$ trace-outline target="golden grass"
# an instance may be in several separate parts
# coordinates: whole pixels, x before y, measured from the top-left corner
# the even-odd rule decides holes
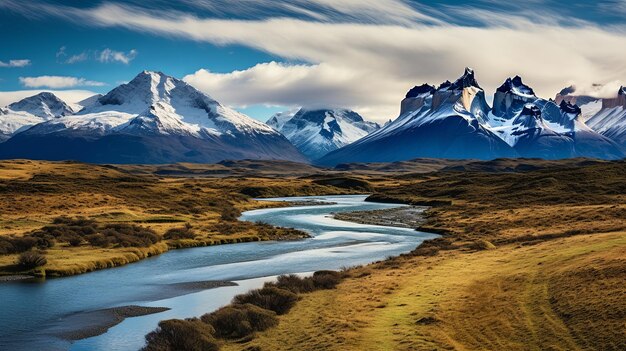
[[[441,205],[428,211],[429,217],[423,228],[447,234],[445,248],[434,257],[406,256],[352,271],[354,278],[347,279],[335,291],[323,291],[304,296],[290,313],[282,317],[278,327],[260,334],[256,339],[244,344],[227,344],[224,350],[241,350],[258,346],[262,350],[625,350],[626,346],[626,217],[626,162],[614,162],[572,166],[564,163],[552,168],[519,173],[448,172],[423,175],[401,175],[377,183],[375,199],[419,204],[429,203]],[[485,167],[485,163],[477,163],[474,167]]]
[[[169,248],[178,248],[286,238],[293,234],[279,233],[275,236],[264,234],[252,227],[236,221],[222,219],[224,212],[236,217],[238,212],[258,208],[285,206],[279,203],[256,201],[244,194],[246,189],[253,188],[263,196],[279,196],[354,193],[356,190],[318,184],[312,179],[301,179],[294,177],[267,178],[263,177],[230,178],[166,177],[153,175],[150,170],[161,170],[168,167],[132,166],[124,167],[86,164],[70,162],[50,162],[23,160],[0,161],[0,235],[23,235],[49,224],[58,216],[83,217],[95,220],[99,223],[125,223],[148,227],[162,235],[168,230],[190,224],[197,235],[195,239],[170,240],[149,248],[109,248],[103,249],[83,244],[76,249],[63,245],[57,245],[46,250],[48,264],[44,267],[49,275],[70,275],[130,263],[165,251]],[[0,255],[0,274],[24,274],[14,264],[18,255]],[[205,165],[178,165],[180,169],[197,172],[219,166]],[[219,223],[227,223],[228,232],[220,232]]]
[[[227,344],[223,350],[243,350],[251,346],[259,346],[261,350],[429,350],[438,349],[473,350],[567,350],[590,349],[620,350],[626,347],[625,302],[620,300],[626,293],[623,282],[626,278],[626,232],[563,238],[524,247],[509,245],[494,250],[470,252],[455,250],[430,258],[415,257],[396,260],[396,266],[367,267],[355,270],[351,274],[363,277],[346,280],[335,290],[317,292],[305,295],[289,314],[281,317],[279,327],[260,334],[255,340],[245,344]],[[599,271],[614,269],[612,279],[599,280],[602,275],[588,273],[590,262]],[[562,278],[568,275],[578,276],[578,282]]]

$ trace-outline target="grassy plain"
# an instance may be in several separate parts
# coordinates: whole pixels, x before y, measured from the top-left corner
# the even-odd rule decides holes
[[[626,166],[625,162],[580,164],[564,162],[517,172],[502,172],[503,161],[474,163],[467,169],[452,169],[432,173],[395,176],[377,187],[373,199],[420,204],[438,204],[428,212],[429,217],[423,228],[445,234],[443,238],[427,244],[410,254],[349,271],[351,275],[334,289],[305,294],[290,313],[281,317],[278,327],[259,333],[251,342],[224,344],[224,350],[626,350]]]
[[[276,239],[294,239],[302,237],[305,233],[277,228],[268,228],[235,220],[241,211],[284,204],[255,201],[250,196],[282,196],[353,193],[357,191],[346,187],[320,184],[314,179],[299,179],[296,174],[288,174],[282,170],[282,164],[274,165],[283,177],[267,177],[261,172],[256,176],[236,176],[200,177],[196,174],[211,171],[216,167],[227,168],[220,165],[190,165],[154,166],[106,166],[67,162],[47,162],[24,160],[0,161],[0,236],[7,238],[23,237],[51,225],[60,217],[83,218],[94,221],[98,225],[128,224],[150,229],[162,237],[168,230],[192,227],[193,238],[165,239],[148,246],[94,245],[84,240],[74,245],[56,239],[52,246],[41,249],[48,262],[43,268],[48,276],[69,275],[126,264],[175,248]],[[31,269],[24,269],[16,265],[19,253],[0,255],[0,275],[32,273]],[[231,169],[234,174],[246,173],[250,163]],[[36,274],[41,274],[41,269],[35,269]],[[175,176],[169,172],[176,169]]]
[[[297,233],[261,227],[233,220],[241,210],[281,205],[256,201],[251,197],[331,194],[372,192],[371,199],[432,206],[421,229],[444,234],[442,238],[426,243],[409,254],[352,270],[335,289],[303,293],[290,313],[278,316],[278,325],[236,342],[220,342],[223,350],[626,350],[626,163],[583,160],[554,161],[512,160],[449,162],[424,160],[397,164],[398,172],[392,164],[350,164],[331,170],[280,163],[245,161],[216,165],[106,166],[28,161],[7,161],[0,163],[0,236],[21,237],[50,225],[60,216],[83,217],[96,221],[97,225],[124,224],[148,228],[162,237],[171,229],[182,229],[187,223],[195,233],[192,239],[164,239],[146,247],[94,246],[82,241],[75,247],[62,242],[41,250],[48,259],[45,270],[56,275],[73,274],[126,263],[173,248],[279,238],[293,238]],[[14,264],[17,255],[0,255],[0,269],[9,274],[21,273]]]

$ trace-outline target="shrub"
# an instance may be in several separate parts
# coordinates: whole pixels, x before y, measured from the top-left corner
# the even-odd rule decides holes
[[[69,239],[69,241],[68,241],[70,245],[71,246],[75,247],[81,245],[81,244],[83,240],[79,237],[76,237]]]
[[[214,331],[211,326],[197,319],[179,320],[173,319],[159,322],[158,328],[146,335],[146,345],[141,349],[144,351],[178,351],[182,350],[189,351],[219,351],[219,346],[212,336]]]
[[[286,313],[294,306],[298,299],[297,295],[290,291],[274,287],[269,286],[254,290],[247,293],[235,296],[233,300],[233,304],[251,304],[269,310],[276,312],[276,314],[281,315]]]
[[[164,234],[163,238],[168,240],[183,239],[193,239],[195,238],[195,234],[189,225],[184,227],[180,228],[174,228],[170,229]]]
[[[323,270],[325,271],[316,271],[311,278],[313,282],[313,284],[318,290],[323,289],[333,289],[340,283],[343,278],[343,274],[339,272],[333,271]]]
[[[262,331],[278,325],[278,320],[275,312],[250,304],[241,305],[236,304],[224,307],[212,313],[206,314],[201,317],[202,321],[210,325],[214,328],[216,337],[231,339],[238,339],[248,336],[257,331]]]
[[[224,221],[236,221],[240,215],[240,212],[233,206],[229,204],[229,205],[224,207],[221,212],[221,219]]]
[[[36,238],[38,247],[44,248],[53,246],[54,242],[66,242],[73,246],[78,246],[85,240],[94,246],[103,247],[107,247],[113,245],[124,247],[147,247],[157,242],[161,239],[153,230],[136,225],[124,224],[112,224],[100,225],[93,220],[87,219],[80,217],[74,219],[66,217],[58,217],[53,220],[53,225],[46,226],[30,234],[29,238]]]
[[[22,267],[27,269],[31,269],[43,266],[47,264],[47,260],[44,255],[33,251],[28,251],[21,254],[18,259],[18,265]]]
[[[23,252],[28,251],[37,246],[38,240],[35,238],[26,236],[22,237],[0,237],[0,254],[4,254],[19,253]]]
[[[313,284],[313,280],[311,279],[302,278],[294,274],[287,275],[282,275],[278,277],[276,282],[266,283],[267,287],[273,286],[290,291],[294,293],[304,293],[311,292],[315,290],[315,286]]]
[[[333,271],[324,270],[315,272],[312,276],[303,278],[293,274],[287,275],[282,275],[278,277],[276,282],[266,283],[265,287],[274,287],[290,291],[294,293],[306,293],[326,289],[333,289],[340,283],[344,276],[342,273]]]
[[[474,241],[471,245],[472,249],[477,250],[491,250],[496,248],[496,246],[487,240],[480,239],[476,241]]]

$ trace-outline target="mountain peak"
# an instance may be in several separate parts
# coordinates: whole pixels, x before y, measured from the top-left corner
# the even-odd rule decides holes
[[[157,102],[162,101],[169,102],[177,97],[195,101],[193,103],[196,107],[204,109],[208,103],[216,103],[214,100],[181,80],[158,71],[151,71],[145,70],[141,72],[130,81],[115,88],[105,95],[98,99],[100,105],[127,105],[133,107],[133,112],[138,113],[146,109],[151,105]]]
[[[534,96],[535,94],[532,88],[524,84],[520,76],[516,75],[515,77],[511,78],[507,78],[505,82],[498,88],[497,87],[497,92],[505,93],[510,92],[517,94],[529,95]]]
[[[426,94],[430,95],[436,91],[435,87],[431,85],[429,85],[425,83],[419,86],[415,86],[408,91],[405,97],[408,98],[416,97],[421,95]]]
[[[301,152],[310,159],[316,159],[329,152],[349,144],[380,128],[378,124],[365,120],[357,113],[351,110],[338,108],[330,109],[321,109],[317,108],[311,109],[302,108],[296,113],[287,112],[275,115],[268,121],[269,125],[284,135]]]
[[[575,104],[571,104],[564,100],[560,103],[559,107],[564,113],[571,114],[580,115],[581,111],[580,107]]]
[[[618,92],[618,96],[621,95],[626,95],[626,88],[625,86],[621,86]]]
[[[576,89],[577,88],[573,85],[569,85],[571,86],[562,89],[562,90],[557,94],[562,96],[569,95],[575,93]]]
[[[474,70],[468,67],[466,67],[463,75],[456,80],[451,86],[451,89],[458,90],[465,88],[472,87],[476,87],[482,89],[476,80]]]
[[[525,104],[522,110],[521,115],[527,115],[532,116],[536,118],[541,118],[541,111],[536,105],[532,104]]]
[[[73,114],[75,112],[66,103],[51,92],[43,92],[23,99],[17,102],[11,104],[7,107],[14,111],[23,111],[39,117],[51,118],[69,115]]]
[[[452,84],[449,80],[447,80],[443,82],[437,87],[437,90],[439,90],[447,88],[453,85]]]

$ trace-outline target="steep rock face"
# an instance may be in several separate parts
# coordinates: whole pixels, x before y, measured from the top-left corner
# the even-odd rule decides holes
[[[344,109],[323,109],[315,110],[301,109],[290,118],[286,118],[287,114],[274,115],[267,123],[283,134],[306,156],[310,159],[316,159],[330,152],[362,138],[372,132],[381,128],[377,123],[366,121],[356,112]]]
[[[0,157],[9,158],[22,157],[44,159],[74,159],[89,162],[126,163],[214,162],[229,158],[282,159],[301,161],[306,160],[282,135],[263,123],[250,118],[221,104],[182,81],[159,72],[144,71],[128,83],[119,86],[90,104],[76,114],[47,120],[12,137],[0,147]]]
[[[518,155],[512,148],[489,129],[486,123],[490,109],[485,100],[484,92],[477,82],[474,73],[471,69],[466,69],[463,75],[454,82],[444,82],[436,89],[427,85],[414,88],[408,93],[402,103],[402,112],[398,118],[381,129],[352,144],[332,152],[320,159],[317,163],[331,165],[348,162],[379,162],[405,160],[419,157],[492,159],[499,157],[514,157]]]
[[[614,98],[602,99],[602,109],[605,109],[617,107],[621,107],[626,108],[626,87],[622,86],[618,91],[618,95]]]
[[[553,159],[576,157],[619,158],[622,154],[615,143],[593,131],[583,123],[582,110],[576,105],[570,104],[567,98],[562,98],[558,106],[555,101],[538,98],[531,87],[524,84],[520,76],[508,79],[497,90],[494,96],[494,106],[489,118],[488,123],[494,131],[523,157],[535,157]],[[535,121],[531,123],[531,115]]]
[[[595,114],[587,120],[587,125],[595,131],[613,140],[626,150],[626,87],[620,87],[615,98],[602,99],[602,108]]]

